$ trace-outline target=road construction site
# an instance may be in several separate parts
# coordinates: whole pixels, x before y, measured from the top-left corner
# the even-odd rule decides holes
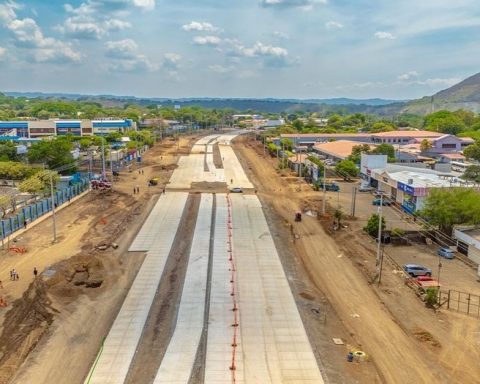
[[[65,223],[57,244],[50,244],[51,225],[47,220],[16,241],[30,250],[24,256],[10,255],[0,266],[3,274],[14,266],[21,268],[22,280],[5,284],[6,295],[11,305],[2,315],[0,383],[186,383],[190,384],[217,383],[476,383],[478,375],[478,319],[441,309],[437,311],[428,310],[387,260],[381,286],[370,284],[375,262],[375,245],[361,231],[361,220],[346,220],[345,228],[332,233],[330,216],[319,218],[305,214],[301,222],[294,222],[295,211],[318,211],[322,196],[284,170],[278,170],[274,159],[263,153],[262,144],[235,132],[186,137],[158,144],[145,155],[144,163],[130,173],[122,174],[113,191],[84,197],[58,213],[58,220]],[[330,192],[327,199],[330,214],[342,198]],[[42,272],[37,279],[26,277],[35,264]],[[351,350],[359,353],[351,363],[345,357]],[[148,179],[158,177],[158,186],[147,187]],[[90,280],[102,283],[95,288],[86,288]],[[227,193],[234,187],[242,188],[244,193]],[[134,186],[140,186],[140,194],[131,195]],[[34,235],[42,246],[32,247]],[[361,202],[359,212],[368,212]]]

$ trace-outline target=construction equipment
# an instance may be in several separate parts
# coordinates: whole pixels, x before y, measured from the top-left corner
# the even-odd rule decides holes
[[[158,185],[159,179],[160,178],[153,178],[151,179],[150,179],[148,183],[150,187],[151,186],[155,186]]]
[[[302,220],[302,216],[301,212],[297,211],[295,214],[295,220],[296,222],[300,222]]]

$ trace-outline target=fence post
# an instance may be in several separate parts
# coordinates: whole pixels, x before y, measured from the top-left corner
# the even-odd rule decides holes
[[[450,294],[451,290],[448,290],[448,296],[447,305],[447,309],[450,309]]]
[[[471,294],[468,294],[467,303],[468,301],[467,308],[467,314],[469,314],[470,308],[470,304]]]

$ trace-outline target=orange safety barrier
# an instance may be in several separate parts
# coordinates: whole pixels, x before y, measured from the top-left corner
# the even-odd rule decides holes
[[[27,251],[26,247],[11,247],[10,246],[9,251],[11,251],[22,254],[26,253]]]
[[[231,363],[229,368],[232,373],[231,375],[232,383],[235,384],[236,382],[236,354],[237,342],[238,316],[238,312],[239,308],[236,299],[236,268],[235,264],[232,240],[232,231],[233,227],[232,222],[232,217],[231,202],[230,197],[227,193],[228,216],[227,217],[227,233],[228,231],[227,246],[228,244],[227,251],[228,261],[230,262],[231,280],[230,278],[231,287],[231,291],[230,295],[232,298],[232,303],[233,321],[232,325],[233,331],[231,347],[232,345],[232,356]]]

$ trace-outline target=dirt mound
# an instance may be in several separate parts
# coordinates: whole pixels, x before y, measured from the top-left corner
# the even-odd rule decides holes
[[[7,383],[28,354],[36,345],[42,336],[48,329],[53,320],[53,316],[56,311],[52,306],[47,294],[47,285],[40,279],[36,279],[30,286],[21,299],[14,302],[11,309],[6,314],[3,331],[0,337],[0,384]]]
[[[214,193],[214,192],[221,193],[225,193],[227,190],[227,184],[223,182],[199,182],[195,183],[191,183],[191,190],[195,191],[196,190]]]
[[[432,334],[427,331],[420,328],[415,328],[412,332],[416,339],[420,341],[428,344],[434,347],[439,348],[441,347],[441,344],[434,338]]]

